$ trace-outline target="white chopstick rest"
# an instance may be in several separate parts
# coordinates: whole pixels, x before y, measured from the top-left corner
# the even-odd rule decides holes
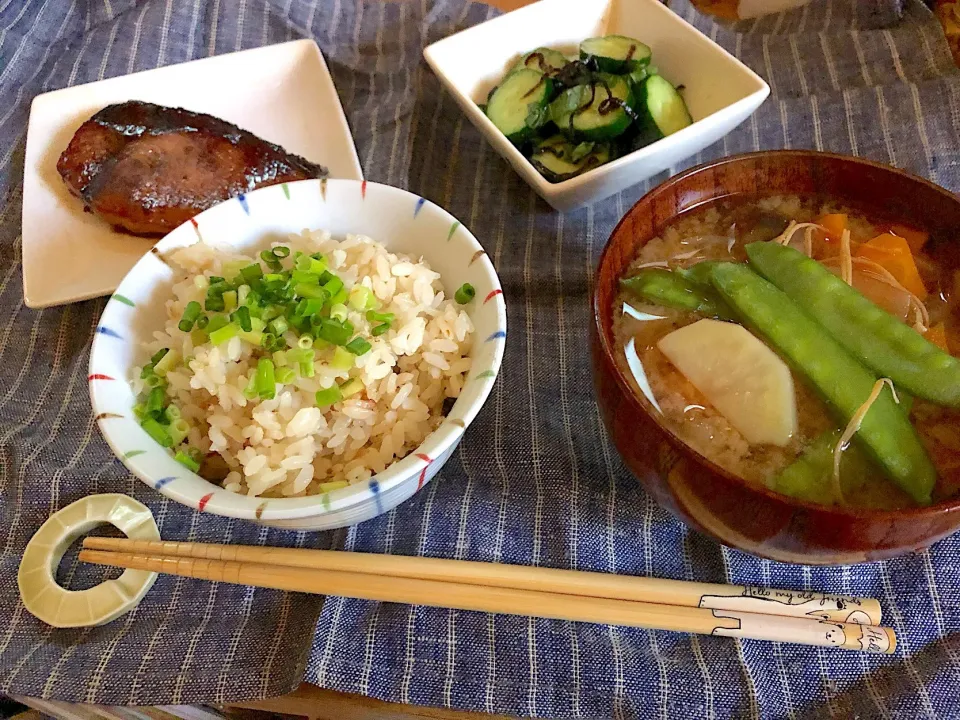
[[[76,539],[96,527],[107,523],[112,524],[131,539],[160,540],[160,532],[148,507],[123,494],[100,494],[83,498],[54,513],[28,542],[18,571],[18,585],[22,601],[29,612],[47,624],[57,627],[79,627],[105,624],[134,608],[155,582],[158,573],[141,570],[126,569],[120,576],[83,591],[66,590],[55,582],[55,573],[64,553]]]

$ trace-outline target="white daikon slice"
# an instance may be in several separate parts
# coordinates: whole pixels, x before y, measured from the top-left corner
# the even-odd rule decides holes
[[[737,430],[752,444],[786,445],[797,430],[796,398],[792,375],[787,365],[769,348],[742,326],[716,320],[704,319],[671,333],[660,340],[657,346],[678,369]]]

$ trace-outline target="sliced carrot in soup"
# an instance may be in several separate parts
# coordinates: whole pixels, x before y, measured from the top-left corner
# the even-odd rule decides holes
[[[914,253],[919,253],[929,239],[929,233],[905,225],[895,224],[889,227],[888,232],[905,239],[910,249]]]
[[[815,222],[826,230],[815,230],[814,235],[814,257],[820,259],[834,257],[838,254],[840,241],[847,224],[847,214],[826,214],[819,217]]]
[[[847,228],[847,214],[835,213],[837,214],[826,214],[821,216],[816,222],[826,229],[826,233],[829,238],[834,241],[839,242],[844,230]]]
[[[921,278],[911,251],[906,239],[889,233],[885,233],[876,237],[860,246],[856,251],[856,256],[868,258],[879,264],[892,274],[903,286],[921,300],[925,299],[928,293]]]

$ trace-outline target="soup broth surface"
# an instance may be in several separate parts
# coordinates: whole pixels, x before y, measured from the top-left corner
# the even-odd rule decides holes
[[[631,340],[644,371],[649,391],[662,412],[662,421],[685,442],[714,463],[756,486],[774,487],[773,480],[817,438],[832,429],[843,429],[843,424],[798,373],[793,372],[797,411],[797,431],[786,446],[751,444],[660,351],[656,344],[670,332],[703,319],[702,315],[649,303],[623,288],[614,307],[617,360],[637,395],[646,395],[626,359],[626,346]],[[811,224],[826,215],[843,213],[853,248],[887,231],[895,222],[817,197],[773,196],[745,201],[722,201],[684,214],[643,246],[624,277],[647,267],[686,268],[705,260],[746,262],[746,244],[771,240],[781,235],[792,221]],[[934,502],[960,493],[960,411],[917,400],[912,405],[911,418],[940,473]],[[915,256],[920,275],[929,293],[924,301],[931,325],[943,322],[951,339],[960,337],[960,309],[956,306],[960,290],[960,275],[946,253],[937,253],[939,238],[931,238]],[[843,455],[840,478],[843,491],[840,499],[826,492],[817,502],[886,509],[914,506],[911,499],[874,466],[864,467]],[[796,233],[790,245],[799,248],[806,242],[803,230]],[[638,320],[623,310],[625,304],[644,317]],[[901,311],[892,297],[890,304],[891,315]],[[913,322],[908,312],[903,321]],[[960,348],[949,347],[955,356]]]

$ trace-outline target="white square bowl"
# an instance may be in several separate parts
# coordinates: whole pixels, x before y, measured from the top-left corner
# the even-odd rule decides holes
[[[330,178],[363,180],[362,172],[350,131],[331,77],[315,41],[304,39],[173,65],[37,95],[31,107],[25,157],[22,221],[24,300],[29,307],[42,308],[109,294],[157,239],[142,238],[113,230],[106,222],[85,211],[82,202],[70,194],[55,168],[58,158],[79,126],[106,105],[131,100],[141,100],[215,115],[330,170]]]
[[[432,44],[423,51],[425,59],[471,121],[510,164],[550,205],[563,212],[604,198],[668,168],[722,138],[752,114],[769,95],[769,87],[757,74],[656,0],[543,0],[463,31]],[[544,45],[573,56],[583,38],[615,33],[635,38],[653,48],[653,63],[672,84],[685,86],[684,97],[695,122],[691,126],[612,162],[560,183],[549,183],[478,107],[523,53]]]

